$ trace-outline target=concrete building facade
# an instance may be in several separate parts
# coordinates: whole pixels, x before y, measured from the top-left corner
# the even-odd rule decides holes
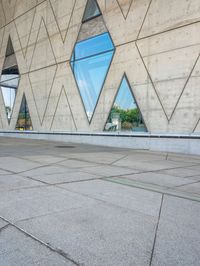
[[[99,0],[95,1],[79,0],[0,0],[0,68],[1,76],[9,74],[7,70],[15,66],[16,86],[5,85],[5,80],[1,78],[0,107],[0,130],[4,132],[24,128],[19,125],[19,114],[23,104],[28,113],[30,125],[26,128],[39,132],[101,132],[114,127],[118,131],[118,124],[112,120],[108,121],[109,116],[124,80],[132,95],[124,94],[127,99],[132,97],[141,119],[139,129],[145,129],[143,134],[175,134],[179,136],[200,134],[200,0]],[[10,94],[11,110],[5,108],[6,102],[4,92],[6,87],[15,87],[16,93]],[[124,124],[129,135],[138,129],[138,125],[134,127],[130,122]],[[95,90],[95,95],[91,96],[91,90]],[[97,62],[89,61],[92,56]],[[86,90],[90,82],[90,91]],[[101,53],[105,56],[100,58]]]

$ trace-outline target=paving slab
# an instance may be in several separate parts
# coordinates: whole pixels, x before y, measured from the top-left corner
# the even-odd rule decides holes
[[[106,181],[98,180],[89,181],[78,183],[73,183],[61,185],[59,187],[84,195],[89,196],[96,199],[102,200],[108,203],[121,207],[128,209],[137,211],[143,213],[147,215],[151,215],[157,217],[159,212],[161,199],[161,194],[130,187],[117,184]]]
[[[122,175],[134,173],[138,173],[139,172],[138,170],[130,169],[129,169],[125,167],[119,167],[107,165],[100,165],[102,166],[90,167],[86,167],[81,170],[88,173],[90,173],[95,174],[104,177],[109,177],[118,175]]]
[[[82,265],[92,266],[103,265],[111,266],[116,265],[120,266],[129,265],[149,265],[151,253],[154,237],[157,219],[140,213],[125,209],[100,203],[92,207],[92,208],[86,205],[80,209],[73,209],[53,215],[44,216],[27,221],[16,223],[23,229],[53,246],[55,246],[68,254]]]
[[[193,169],[193,167],[189,167],[191,168],[178,168],[174,169],[162,170],[158,172],[160,173],[174,176],[181,177],[191,177],[195,176],[200,175],[200,172],[197,170]]]
[[[45,174],[34,176],[30,175],[34,178],[47,184],[56,184],[73,182],[77,182],[87,180],[89,180],[98,179],[102,177],[97,175],[79,171],[79,170],[71,172],[72,171],[66,171],[63,173]],[[29,172],[28,175],[29,176],[30,176]]]
[[[39,186],[40,186],[44,185],[40,182],[35,181],[24,177],[19,175],[0,175],[0,192],[2,192],[8,190],[12,190],[16,189],[27,188]]]
[[[146,172],[148,173],[144,173],[129,175],[123,177],[131,180],[135,180],[146,183],[157,185],[159,186],[172,188],[178,186],[193,183],[191,182],[195,182],[195,180],[183,178],[159,173],[151,172]]]
[[[41,164],[18,158],[13,157],[9,156],[11,157],[1,157],[0,164],[0,168],[3,170],[8,170],[14,172],[12,173],[17,173],[29,170],[34,168],[42,166],[41,165]]]
[[[136,161],[129,159],[126,158],[116,162],[114,165],[118,166],[132,168],[141,171],[155,171],[159,170],[176,168],[185,167],[193,165],[193,163],[185,162],[181,162],[183,161],[178,162],[166,160],[148,161]]]
[[[166,160],[166,154],[164,153],[156,153],[148,152],[148,153],[144,151],[133,151],[135,152],[131,152],[131,154],[129,154],[123,159],[122,157],[122,160],[127,161],[125,160],[129,161],[129,160],[133,162],[134,161],[146,162],[155,161]]]
[[[200,235],[199,217],[200,199],[199,189],[200,173],[200,157],[126,149],[120,149],[78,144],[47,141],[1,138],[0,149],[0,216],[18,226],[28,234],[25,234],[0,218],[0,253],[0,265],[20,266],[25,265],[70,265],[68,260],[61,255],[67,255],[81,265],[97,266],[101,265],[116,266],[178,265],[199,265]],[[151,256],[153,251],[159,213],[163,194],[164,198],[155,244],[152,263]],[[45,245],[43,251],[41,243],[34,240],[33,237],[38,239],[60,252],[54,252]]]
[[[182,161],[196,163],[200,163],[200,157],[198,156],[193,155],[181,154],[177,154],[169,153],[167,157],[169,159],[167,160],[178,161]]]
[[[123,152],[123,150],[114,152],[113,153],[112,150],[108,152],[97,152],[83,153],[73,154],[72,157],[75,158],[85,160],[89,162],[91,162],[99,164],[111,164],[118,160],[119,160],[127,155],[128,151]]]
[[[177,188],[178,190],[187,192],[196,194],[200,194],[200,182],[196,182],[194,183],[185,185]]]
[[[8,224],[8,223],[4,221],[4,220],[0,218],[0,230]]]
[[[195,170],[196,171],[200,174],[200,165],[196,165],[192,166],[188,166],[187,168],[191,170]]]
[[[9,226],[1,232],[0,239],[0,265],[11,266],[36,265],[48,266],[53,265],[59,265],[74,266],[75,264],[71,262],[62,256],[57,253],[50,250],[50,249],[29,237],[17,229],[11,226]]]
[[[10,175],[10,172],[5,170],[0,169],[0,176],[3,175]]]
[[[186,266],[190,265],[195,266],[199,266],[200,258],[200,204],[197,202],[170,196],[165,196],[164,198],[160,220],[157,235],[152,263],[152,265],[160,266],[161,265],[171,265]]]
[[[28,156],[24,156],[20,158],[22,159],[29,160],[35,162],[37,162],[43,165],[46,164],[51,164],[60,162],[66,159],[67,158],[54,156],[46,155],[30,155]]]
[[[91,167],[98,165],[96,164],[91,162],[83,161],[76,159],[78,160],[70,159],[64,161],[56,164],[63,166],[64,166],[68,168],[73,168],[77,169],[75,168]],[[87,158],[84,159],[87,160]]]
[[[57,165],[47,165],[42,167],[26,171],[20,175],[32,177],[38,177],[48,175],[46,176],[50,175],[65,174],[75,171],[72,169]]]
[[[188,178],[193,180],[200,181],[200,175],[195,176],[189,177]]]
[[[0,215],[8,220],[12,222],[24,219],[28,219],[37,216],[45,215],[49,213],[57,212],[61,211],[65,209],[74,208],[80,208],[84,206],[85,202],[89,205],[94,203],[95,201],[91,199],[89,200],[82,196],[62,189],[50,186],[43,186],[43,187],[23,189],[18,190],[1,192],[0,195]]]

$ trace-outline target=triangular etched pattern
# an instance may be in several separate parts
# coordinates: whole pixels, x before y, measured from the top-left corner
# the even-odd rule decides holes
[[[74,8],[77,0],[68,1],[64,0],[50,0],[50,3],[54,16],[60,32],[63,41],[63,43],[66,38],[67,33],[71,19]]]
[[[56,61],[52,46],[48,34],[45,23],[43,17],[41,20],[39,29],[37,37],[35,44],[34,50],[30,66],[30,71],[36,70],[42,68],[52,65],[56,64]]]
[[[57,67],[57,65],[55,65],[36,71],[30,72],[29,75],[29,79],[31,84],[31,88],[34,96],[35,102],[40,120],[41,125],[42,124],[47,106],[51,91],[54,81],[56,73]]]
[[[74,122],[73,115],[71,111],[70,105],[66,94],[64,88],[62,88],[55,112],[51,127],[51,130],[63,130],[72,131],[76,131],[76,126]]]
[[[122,14],[122,16],[123,14],[125,21],[127,17],[129,12],[134,0],[116,0],[121,10]]]

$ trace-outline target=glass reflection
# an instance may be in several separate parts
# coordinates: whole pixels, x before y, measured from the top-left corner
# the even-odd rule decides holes
[[[5,57],[3,68],[0,79],[0,86],[2,94],[4,100],[5,108],[8,120],[9,123],[10,121],[11,117],[15,99],[19,82],[20,77],[19,74],[16,57],[14,51],[12,43],[10,36],[9,35],[8,42]]]
[[[79,89],[86,111],[89,121],[91,120],[97,101],[99,96],[111,62],[114,52],[114,47],[111,39],[108,33],[105,33],[80,42],[76,44],[72,57],[71,62],[71,66]]]
[[[121,84],[117,95],[115,101],[108,118],[105,128],[106,131],[136,131],[145,132],[147,131],[140,112],[130,88],[126,78],[124,77]]]
[[[19,74],[10,74],[12,73],[11,69],[8,69],[6,72],[5,69],[2,73],[0,80],[0,85],[4,101],[6,112],[8,119],[9,123],[10,121],[12,112],[16,95],[19,82]]]
[[[16,126],[17,131],[18,130],[32,130],[33,128],[32,129],[32,124],[30,116],[29,110],[25,96],[23,95],[22,101],[20,109],[18,118]]]
[[[84,22],[95,17],[99,16],[101,13],[98,7],[96,0],[88,0],[85,11],[83,18],[83,22]]]

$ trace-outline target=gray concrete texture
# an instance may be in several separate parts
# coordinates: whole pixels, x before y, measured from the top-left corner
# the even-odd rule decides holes
[[[139,107],[149,132],[153,133],[158,132],[183,134],[200,133],[200,92],[199,88],[200,72],[200,61],[199,57],[200,49],[200,0],[194,0],[105,0],[97,0],[102,16],[83,25],[82,20],[87,0],[0,0],[0,73],[3,66],[9,35],[12,41],[21,77],[10,125],[7,120],[3,97],[0,92],[0,129],[14,131],[23,95],[25,93],[34,130],[41,131],[102,131],[105,124],[124,73],[126,74]],[[70,60],[76,41],[108,30],[116,48],[116,50],[98,102],[90,125],[70,66]]]
[[[100,266],[104,265],[113,266],[135,265],[144,266],[150,265],[199,266],[200,256],[200,157],[144,151],[129,149],[123,149],[67,143],[36,140],[27,140],[7,138],[0,138],[0,265],[4,266],[39,265],[73,265]]]

